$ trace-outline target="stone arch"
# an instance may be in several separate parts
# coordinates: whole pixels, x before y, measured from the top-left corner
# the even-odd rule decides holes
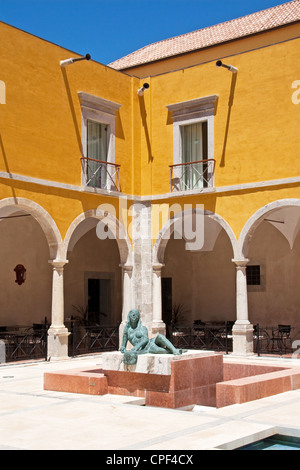
[[[292,208],[299,209],[299,220],[293,220],[293,227],[289,227],[286,231],[282,231],[283,234],[287,239],[291,246],[298,230],[299,230],[300,226],[300,199],[282,199],[270,203],[261,208],[254,213],[248,220],[244,226],[241,232],[240,236],[238,240],[238,252],[241,258],[247,258],[248,255],[250,242],[256,229],[260,224],[266,217],[268,215],[274,214],[281,209],[285,209]],[[276,224],[276,220],[274,221],[269,220],[276,228],[280,229],[280,227]]]
[[[116,217],[108,212],[98,208],[99,209],[92,209],[82,213],[74,219],[69,228],[64,239],[63,250],[64,257],[67,258],[67,252],[72,249],[72,247],[76,242],[84,233],[78,232],[76,237],[75,232],[78,228],[82,222],[87,221],[92,219],[96,219],[103,222],[108,228],[117,242],[119,250],[121,264],[132,264],[132,254],[131,243],[124,227]],[[89,222],[88,221],[86,226],[83,230],[90,230]]]
[[[248,316],[252,324],[266,325],[275,327],[280,324],[299,325],[298,314],[300,302],[300,297],[297,282],[300,270],[299,260],[300,248],[300,199],[278,199],[258,209],[248,220],[243,227],[238,241],[240,257],[246,260],[247,267],[254,266],[257,273],[250,283],[247,282],[245,297],[247,304]],[[271,347],[277,347],[274,343]]]
[[[122,303],[126,294],[123,285],[124,270],[132,263],[132,253],[131,244],[124,227],[115,215],[102,208],[88,210],[78,215],[69,226],[64,240],[63,255],[68,262],[65,274],[65,314],[67,318],[73,315],[74,305],[81,306],[88,309],[88,321],[100,321],[104,324],[116,325],[120,322],[122,315]],[[104,247],[101,256],[99,256],[100,251]],[[103,316],[100,318],[101,312]]]
[[[180,211],[164,225],[159,234],[153,248],[153,268],[156,272],[160,267],[161,288],[162,296],[161,317],[167,326],[170,324],[174,306],[181,306],[180,321],[190,324],[195,321],[235,321],[235,267],[231,260],[237,256],[237,240],[229,224],[220,216],[212,212],[197,207],[197,208]],[[192,226],[199,239],[200,243],[196,243],[196,247],[186,246],[193,237],[186,235],[185,226],[186,221],[188,226]],[[222,310],[218,307],[222,301]],[[193,229],[188,234],[193,234]],[[199,219],[194,216],[199,215]]]
[[[153,260],[154,264],[163,263],[165,250],[168,242],[169,236],[173,233],[175,229],[177,224],[181,223],[184,219],[184,217],[190,217],[194,214],[199,214],[206,217],[210,220],[217,222],[221,228],[223,228],[228,236],[232,247],[233,253],[233,257],[236,258],[238,254],[238,247],[237,240],[234,233],[229,225],[222,217],[217,214],[207,210],[203,210],[198,208],[189,209],[179,212],[164,225],[159,234],[155,242],[153,249]],[[205,217],[203,220],[204,224],[205,224]],[[218,234],[216,232],[216,237]]]
[[[14,197],[12,198],[5,198],[0,201],[0,214],[2,213],[7,216],[23,211],[30,214],[40,225],[46,237],[49,248],[50,259],[59,258],[61,255],[62,239],[58,228],[55,222],[48,212],[43,207],[31,200],[24,198]]]

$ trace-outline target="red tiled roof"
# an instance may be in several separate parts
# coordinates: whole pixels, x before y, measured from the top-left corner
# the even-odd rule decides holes
[[[294,0],[289,2],[252,14],[192,32],[154,43],[144,47],[132,53],[109,64],[110,67],[121,70],[193,51],[221,43],[268,30],[295,22],[300,20],[300,0]]]

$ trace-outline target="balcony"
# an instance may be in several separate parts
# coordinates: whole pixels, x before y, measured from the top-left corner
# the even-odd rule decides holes
[[[103,161],[90,158],[83,157],[81,158],[82,168],[82,172],[84,180],[84,185],[89,187],[98,188],[110,191],[120,191],[120,165],[113,163]]]
[[[201,189],[206,188],[210,188],[214,186],[214,179],[215,159],[205,159],[207,160],[202,160],[185,163],[170,165],[170,191],[173,192],[193,190]]]

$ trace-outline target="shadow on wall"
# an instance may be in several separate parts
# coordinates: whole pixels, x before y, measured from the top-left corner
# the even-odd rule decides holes
[[[228,110],[227,117],[223,147],[222,155],[220,163],[220,167],[224,167],[225,165],[225,159],[227,143],[229,130],[231,115],[232,108],[234,100],[234,96],[235,92],[237,77],[237,73],[233,73],[232,75],[230,92],[228,104]]]
[[[13,176],[11,172],[9,167],[8,160],[4,145],[1,133],[0,134],[0,148],[3,158],[6,171],[11,179],[13,179]],[[17,204],[16,193],[14,187],[11,187],[12,192],[12,196],[14,199],[16,204]]]
[[[142,122],[145,132],[145,136],[147,145],[148,155],[148,163],[150,163],[153,161],[153,157],[152,152],[150,139],[147,121],[147,114],[145,106],[145,104],[143,96],[139,96],[140,111],[141,113]]]

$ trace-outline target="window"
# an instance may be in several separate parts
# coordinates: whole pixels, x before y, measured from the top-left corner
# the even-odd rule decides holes
[[[247,266],[246,269],[246,273],[247,285],[253,286],[254,285],[261,285],[261,278],[260,269],[260,265],[253,265],[251,266]]]
[[[198,122],[180,127],[181,135],[181,163],[186,164],[181,167],[181,176],[183,180],[184,187],[188,189],[196,189],[208,186],[208,182],[207,141],[207,121]]]
[[[173,127],[174,153],[173,164],[170,168],[171,172],[170,178],[171,184],[171,191],[197,190],[213,186],[214,166],[214,116],[216,111],[218,96],[216,95],[206,97],[170,105],[166,106],[172,116],[173,122]]]
[[[188,162],[202,160],[207,157],[207,121],[186,125],[181,127],[182,143],[182,162]]]
[[[120,190],[120,170],[115,161],[115,121],[116,115],[121,105],[87,93],[79,92],[78,94],[81,106],[82,116],[82,148],[83,152],[82,161],[82,184],[85,186],[110,190]]]
[[[89,120],[87,122],[87,157],[90,158],[105,161],[107,161],[107,129],[109,127],[105,124],[103,124]]]
[[[87,182],[88,186],[103,188],[105,188],[107,183],[107,167],[106,163],[107,161],[108,139],[108,125],[88,120],[87,121]]]

